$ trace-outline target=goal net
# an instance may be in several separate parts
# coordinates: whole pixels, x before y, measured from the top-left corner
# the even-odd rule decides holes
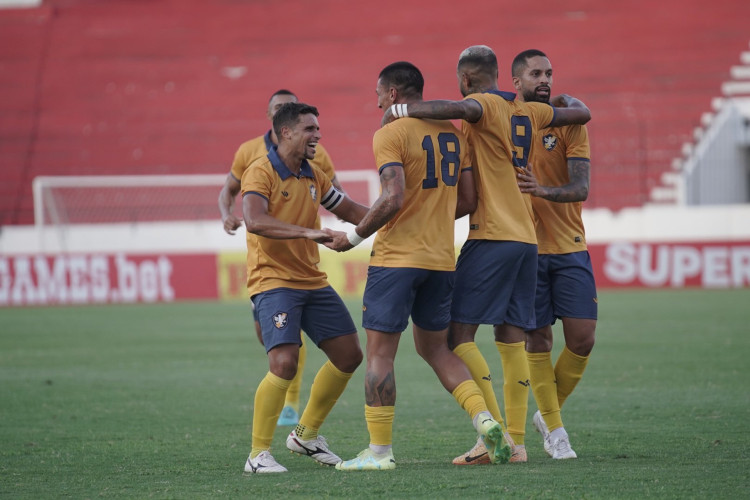
[[[38,227],[80,224],[102,224],[210,220],[219,218],[218,199],[219,192],[226,179],[225,174],[195,174],[189,175],[87,176],[48,176],[36,177],[33,182],[34,208],[35,223]],[[337,177],[348,194],[357,201],[371,205],[379,195],[379,178],[375,170],[337,171]],[[241,217],[241,204],[238,200],[235,204],[235,213]]]

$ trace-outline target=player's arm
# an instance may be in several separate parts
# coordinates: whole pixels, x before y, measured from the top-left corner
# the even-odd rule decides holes
[[[589,109],[581,100],[565,94],[561,94],[550,99],[550,104],[555,107],[555,112],[553,120],[548,126],[551,127],[558,127],[568,125],[582,125],[591,120],[591,114]]]
[[[405,104],[395,104],[385,111],[382,121],[382,126],[398,118],[407,117],[435,119],[460,119],[465,120],[471,123],[475,123],[481,119],[483,112],[482,106],[475,99],[466,99],[461,101],[439,100],[435,100],[416,102]]]
[[[531,165],[527,168],[516,167],[519,188],[521,192],[526,193],[558,203],[575,202],[585,201],[588,196],[590,180],[590,163],[588,159],[575,158],[567,160],[567,164],[569,177],[569,183],[562,186],[540,186],[531,169]]]
[[[313,240],[319,243],[323,243],[332,239],[325,231],[303,227],[281,221],[268,213],[268,201],[266,197],[260,194],[250,191],[244,193],[243,198],[243,214],[245,225],[248,232],[261,236],[274,239],[288,239],[305,238]]]
[[[329,231],[334,239],[330,242],[324,245],[336,251],[349,250],[374,233],[381,227],[391,220],[402,207],[405,188],[405,179],[402,165],[390,165],[382,168],[380,173],[381,187],[381,194],[372,206],[364,215],[355,228],[348,233]]]
[[[225,232],[229,234],[235,234],[235,230],[242,224],[241,220],[233,214],[234,201],[241,188],[241,182],[231,173],[229,173],[219,194],[218,203]]]
[[[475,211],[477,207],[477,195],[472,166],[462,169],[458,184],[458,194],[455,218],[458,219]]]

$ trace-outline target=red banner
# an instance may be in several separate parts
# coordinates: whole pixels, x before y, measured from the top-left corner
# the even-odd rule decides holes
[[[598,288],[617,287],[678,288],[687,287],[712,288],[742,288],[750,286],[750,241],[742,242],[680,243],[643,243],[623,242],[589,246]]]
[[[182,299],[217,299],[216,255],[210,254],[188,255],[123,255],[83,254],[50,256],[42,255],[0,257],[0,306],[72,304],[119,303],[148,302],[169,302]]]
[[[153,302],[168,302],[189,299],[247,300],[245,256],[241,251],[218,254],[126,255],[122,254],[30,255],[0,257],[0,306]],[[644,243],[621,242],[589,246],[598,288],[635,287],[658,288],[741,288],[750,287],[750,242],[672,243]],[[355,251],[345,253],[324,253],[321,264],[329,277],[329,281],[344,297],[361,296],[364,289],[369,251]]]

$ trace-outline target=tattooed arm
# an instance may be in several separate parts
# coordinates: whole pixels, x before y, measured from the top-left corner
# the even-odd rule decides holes
[[[474,99],[467,99],[461,101],[439,100],[412,102],[408,104],[408,116],[415,118],[442,119],[462,119],[475,124],[483,116],[483,110],[481,105]],[[396,119],[389,107],[384,114],[381,125],[384,125]]]
[[[405,182],[403,167],[399,166],[388,166],[383,168],[380,174],[381,186],[381,195],[362,218],[354,230],[360,238],[367,238],[392,219],[401,208],[404,196]],[[325,243],[325,246],[337,251],[345,251],[353,248],[345,233],[332,231],[328,233],[333,237],[332,241]]]
[[[588,160],[576,159],[567,160],[569,179],[569,183],[561,186],[540,186],[537,181],[531,170],[532,166],[529,163],[529,168],[517,168],[518,185],[522,193],[526,193],[552,201],[561,203],[585,201],[588,197],[590,178],[590,163]]]

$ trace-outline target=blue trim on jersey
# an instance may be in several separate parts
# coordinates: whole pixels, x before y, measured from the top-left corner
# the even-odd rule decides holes
[[[462,172],[469,171],[473,171],[473,166],[468,166],[464,168],[460,171]]]
[[[484,93],[496,95],[500,97],[501,97],[507,101],[514,101],[516,97],[515,93],[497,90],[491,90],[484,92]]]
[[[272,132],[269,128],[269,130],[264,136],[264,140],[267,152],[270,152],[276,145],[272,142],[271,137],[271,132]]]
[[[295,175],[291,171],[284,163],[278,155],[277,147],[273,147],[269,152],[267,156],[271,162],[272,166],[276,171],[282,180],[285,180],[291,176],[298,178],[303,177],[315,178],[311,167],[306,159],[302,160],[299,176]]]
[[[552,108],[553,112],[553,116],[550,122],[545,126],[542,128],[547,128],[551,127],[552,123],[554,123],[556,117],[556,113],[557,113],[556,109],[553,105]]]
[[[590,158],[582,157],[567,157],[567,160],[576,160],[590,162]]]
[[[380,167],[379,168],[378,172],[379,174],[383,172],[381,171],[385,168],[392,166],[398,166],[403,168],[403,164],[400,162],[391,162],[385,164]]]
[[[260,197],[261,197],[267,201],[269,201],[269,198],[262,194],[258,192],[252,191],[248,191],[243,194],[243,199],[246,195],[251,194],[256,195]]]

